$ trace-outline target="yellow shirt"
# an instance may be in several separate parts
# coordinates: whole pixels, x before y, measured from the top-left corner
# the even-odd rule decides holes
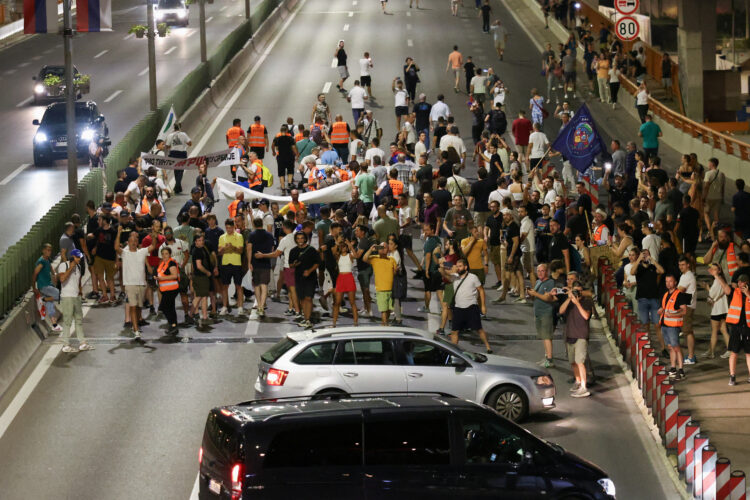
[[[466,254],[466,258],[468,263],[469,269],[475,270],[476,269],[483,269],[484,266],[482,258],[482,253],[485,248],[485,241],[481,239],[476,240],[468,254]],[[468,244],[471,238],[470,237],[462,240],[461,245],[462,248]]]
[[[394,278],[397,267],[396,261],[392,257],[382,258],[377,256],[370,259],[369,262],[373,269],[376,291],[392,291]]]
[[[610,67],[609,61],[605,59],[598,61],[597,70],[597,78],[608,78],[608,75]]]
[[[244,250],[244,240],[242,236],[239,232],[235,231],[231,236],[226,233],[222,234],[219,239],[219,249],[228,243],[236,247]],[[221,261],[222,265],[230,265],[241,266],[241,253],[224,253],[221,257]]]

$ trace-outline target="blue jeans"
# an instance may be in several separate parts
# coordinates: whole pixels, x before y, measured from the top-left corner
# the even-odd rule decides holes
[[[649,299],[645,298],[637,299],[639,320],[643,324],[651,323],[655,325],[659,323],[659,317],[658,312],[659,306],[658,299],[654,298]]]
[[[674,327],[662,326],[661,328],[664,341],[667,346],[674,347],[679,347],[679,339],[680,327]]]
[[[56,311],[55,304],[60,298],[59,291],[56,287],[52,286],[46,286],[39,290],[40,294],[44,297],[51,297],[55,300],[51,301],[44,301],[47,318],[51,320]]]

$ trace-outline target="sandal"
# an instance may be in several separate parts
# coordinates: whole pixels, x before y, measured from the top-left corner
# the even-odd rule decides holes
[[[96,348],[94,346],[86,342],[84,342],[80,344],[78,348],[79,351],[88,351],[93,350]]]

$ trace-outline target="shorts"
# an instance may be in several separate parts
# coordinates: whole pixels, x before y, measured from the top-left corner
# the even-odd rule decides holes
[[[486,225],[486,222],[489,216],[490,212],[474,212],[473,217],[473,219],[475,226],[482,227]]]
[[[452,311],[453,312],[453,316],[451,324],[451,330],[456,332],[464,330],[473,330],[477,331],[482,329],[480,310],[479,305],[474,304],[466,308],[462,308],[454,307]]]
[[[446,304],[450,304],[453,300],[454,294],[454,288],[453,283],[447,283],[444,287],[443,293],[442,302]]]
[[[575,83],[576,79],[576,72],[574,71],[572,72],[564,72],[564,82],[567,83]]]
[[[371,86],[371,76],[369,75],[362,75],[364,76],[360,76],[360,82],[363,87]]]
[[[501,245],[490,245],[489,248],[489,258],[491,262],[495,265],[501,265]]]
[[[373,270],[371,266],[367,268],[358,270],[358,276],[357,276],[360,287],[363,292],[369,289],[373,274]]]
[[[659,301],[655,298],[637,298],[639,321],[644,324],[650,323],[655,325],[659,323],[659,316],[658,312],[659,306]]]
[[[697,235],[689,237],[683,237],[683,253],[688,253],[692,255],[695,255],[697,244]]]
[[[568,359],[571,364],[585,364],[587,356],[588,346],[588,340],[584,339],[575,339],[577,340],[573,343],[566,342],[566,347]]]
[[[403,233],[399,235],[399,247],[405,251],[410,250],[413,248],[413,239],[411,235]]]
[[[185,269],[179,269],[179,281],[178,290],[180,294],[188,294],[190,287],[190,280],[184,270]]]
[[[537,338],[541,340],[552,340],[553,336],[554,328],[553,323],[553,319],[551,314],[541,317],[535,317],[535,326],[537,334]]]
[[[396,106],[395,109],[395,114],[397,117],[404,116],[409,114],[408,106]]]
[[[462,72],[462,68],[452,68],[453,76],[457,78],[460,77],[460,76]],[[454,2],[457,3],[457,2],[458,1]]]
[[[235,286],[241,286],[243,276],[242,267],[237,265],[223,265],[220,270],[220,277],[223,285],[229,285],[234,280]]]
[[[277,161],[277,172],[279,177],[283,177],[287,175],[294,175],[294,160],[290,161]]]
[[[521,259],[522,268],[526,273],[531,274],[534,270],[535,254],[534,250],[529,252],[522,252]]]
[[[381,313],[393,310],[393,304],[392,291],[376,291],[376,301],[378,309]]]
[[[483,267],[480,269],[469,269],[470,273],[475,275],[480,281],[483,286],[485,283],[486,275]]]
[[[193,286],[194,292],[196,297],[208,297],[210,294],[211,279],[207,276],[204,273],[193,275]]]
[[[683,318],[682,332],[685,334],[693,334],[694,331],[693,326],[693,318],[695,310],[687,306],[686,312]]]
[[[132,307],[142,307],[144,302],[146,289],[146,285],[126,285],[124,288],[127,298],[127,304]]]
[[[505,46],[505,42],[504,39],[494,40],[494,45],[496,49],[504,50]]]
[[[727,314],[725,313],[723,314],[711,315],[710,318],[713,321],[724,321],[726,318]]]
[[[509,254],[505,264],[505,271],[508,272],[514,273],[522,270],[521,265],[521,257],[519,252],[516,252],[512,259]]]
[[[311,275],[312,276],[305,279],[295,279],[297,285],[295,286],[298,298],[310,298],[314,297],[317,287],[317,276]]]
[[[423,281],[425,288],[425,292],[435,292],[443,289],[443,285],[444,285],[441,274],[437,271],[430,272],[429,278],[425,277],[424,276]]]
[[[348,70],[346,66],[337,66],[337,68],[339,75],[341,79],[346,79],[350,76]]]
[[[284,268],[282,271],[283,280],[284,284],[288,287],[295,287],[295,272],[293,268]]]
[[[661,329],[663,338],[666,345],[672,347],[679,347],[679,339],[680,327],[674,327],[662,326]]]
[[[718,213],[722,203],[722,200],[705,200],[704,205],[704,213],[707,214]]]
[[[250,147],[250,151],[255,152],[259,159],[264,159],[265,153],[265,148],[263,147]]]
[[[335,290],[337,293],[341,293],[356,292],[356,284],[352,273],[348,272],[346,273],[339,273],[336,283]]]
[[[738,355],[740,351],[744,350],[745,354],[750,354],[750,334],[747,330],[747,327],[731,325],[729,330],[730,337],[729,339],[728,350]]]
[[[666,88],[671,88],[672,86],[672,78],[670,77],[666,77],[668,78],[662,78],[662,86]]]
[[[271,268],[260,268],[254,267],[252,271],[252,278],[254,286],[263,285],[267,285],[270,283],[271,273]]]
[[[116,269],[116,265],[115,261],[97,257],[94,263],[94,269],[97,275],[101,276],[106,277],[106,281],[110,279],[114,280]]]

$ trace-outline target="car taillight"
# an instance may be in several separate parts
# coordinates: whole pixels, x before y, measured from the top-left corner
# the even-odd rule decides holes
[[[231,494],[232,500],[240,500],[242,493],[242,487],[243,465],[239,463],[233,466],[231,470]]]
[[[201,446],[199,449],[199,464],[202,464],[203,452],[203,450]]]
[[[268,372],[266,378],[266,383],[271,386],[282,386],[284,383],[288,375],[288,371],[271,368]]]

